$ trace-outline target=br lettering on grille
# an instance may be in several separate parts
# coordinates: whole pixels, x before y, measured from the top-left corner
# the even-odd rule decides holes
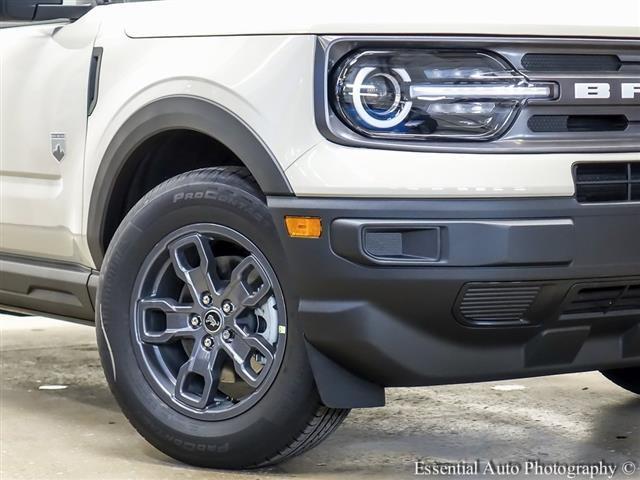
[[[582,99],[594,98],[598,99],[610,99],[614,93],[610,83],[575,83],[575,99]],[[624,100],[628,100],[628,99],[640,101],[640,82],[635,83],[621,83],[618,90],[620,99]]]

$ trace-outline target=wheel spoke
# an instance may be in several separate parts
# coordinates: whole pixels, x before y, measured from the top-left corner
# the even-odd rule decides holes
[[[219,270],[224,277],[227,278],[229,277],[233,269],[232,264],[233,257],[227,255],[216,258]]]
[[[210,349],[206,349],[198,340],[194,345],[190,358],[179,370],[176,381],[175,396],[179,401],[196,408],[203,409],[210,404],[217,394],[220,375],[222,366],[223,356],[219,347],[215,345]]]
[[[168,246],[172,264],[177,275],[188,287],[194,302],[200,301],[202,294],[208,292],[214,295],[218,294],[221,284],[216,272],[214,255],[209,242],[207,238],[199,234],[191,234],[174,242]],[[187,257],[189,251],[195,251],[197,255],[197,259]],[[192,264],[197,262],[197,266]]]
[[[251,255],[242,260],[233,270],[230,281],[223,293],[222,297],[229,300],[238,307],[236,315],[243,309],[247,307],[251,308],[257,306],[261,300],[265,298],[272,289],[272,285],[266,273],[255,257]],[[250,284],[249,277],[254,276],[252,280],[254,284],[259,283],[257,288]]]
[[[195,333],[188,323],[192,313],[192,306],[179,304],[172,299],[156,298],[147,298],[139,300],[138,305],[142,319],[140,333],[141,340],[146,343],[155,344],[162,344],[171,342],[181,338],[192,337]],[[159,319],[158,323],[153,321],[154,312],[158,315]]]
[[[231,341],[227,342],[223,342],[222,346],[232,359],[234,364],[234,368],[238,375],[250,386],[256,388],[262,381],[266,372],[268,372],[274,359],[274,347],[261,336],[257,334],[247,334],[239,328],[233,328],[235,335]],[[260,354],[264,362],[263,367],[260,372],[255,372],[251,365],[251,357],[255,354]]]

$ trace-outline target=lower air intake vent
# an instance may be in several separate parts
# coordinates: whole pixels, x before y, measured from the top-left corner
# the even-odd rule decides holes
[[[529,310],[541,290],[540,285],[488,284],[470,284],[464,289],[457,305],[458,315],[465,323],[477,326],[496,326],[519,325],[528,323],[526,317]]]
[[[575,168],[576,195],[579,203],[595,203],[640,201],[640,163],[595,163],[591,164],[578,164]]]
[[[562,311],[561,319],[566,320],[574,318],[583,318],[591,316],[598,317],[606,317],[636,315],[640,316],[640,281],[629,284],[601,285],[578,285],[572,289]]]

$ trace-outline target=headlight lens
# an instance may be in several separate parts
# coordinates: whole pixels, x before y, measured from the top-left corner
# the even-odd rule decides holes
[[[530,99],[551,99],[554,95],[554,84],[530,82],[499,58],[483,52],[439,50],[361,50],[350,55],[337,65],[330,80],[335,93],[334,108],[343,121],[358,133],[375,138],[398,139],[489,140],[500,136],[512,121],[520,106]]]

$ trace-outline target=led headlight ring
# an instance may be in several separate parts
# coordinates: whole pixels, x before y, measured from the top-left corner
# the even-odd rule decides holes
[[[412,101],[402,102],[402,92],[400,83],[396,77],[389,73],[380,72],[370,75],[370,74],[378,69],[374,67],[363,67],[358,72],[354,80],[352,90],[353,105],[360,119],[372,127],[382,129],[389,129],[398,125],[404,121],[410,113],[412,106]],[[363,100],[368,94],[365,90],[365,81],[376,77],[381,77],[390,82],[394,89],[394,101],[390,108],[378,114],[381,116],[391,115],[395,110],[396,114],[386,119],[377,118],[373,116],[365,105]],[[396,74],[405,82],[410,82],[411,78],[405,69],[395,68],[392,71]]]

